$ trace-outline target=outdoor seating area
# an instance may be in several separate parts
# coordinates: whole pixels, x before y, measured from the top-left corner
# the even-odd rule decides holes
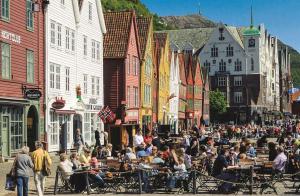
[[[94,151],[84,148],[79,158],[84,154],[91,159],[85,163],[79,161],[76,169],[72,171],[71,177],[66,179],[62,170],[58,167],[55,181],[54,194],[70,192],[75,193],[85,192],[89,194],[112,193],[136,194],[147,193],[180,193],[203,194],[226,193],[265,194],[265,193],[278,194],[283,192],[298,193],[300,188],[299,151],[298,138],[292,138],[293,142],[289,146],[290,134],[284,131],[280,134],[287,134],[287,139],[280,141],[265,132],[259,133],[259,137],[254,133],[244,137],[245,127],[239,136],[229,134],[232,127],[222,127],[211,131],[206,131],[202,129],[167,137],[158,137],[156,133],[151,134],[147,133],[147,137],[133,150],[129,146],[115,152],[109,143],[108,145],[111,152],[105,153],[106,147],[94,147]],[[133,138],[142,136],[141,131]],[[79,189],[77,183],[79,179],[81,184]],[[157,146],[156,140],[161,144]],[[262,145],[261,139],[265,140]],[[72,164],[75,161],[71,159]],[[105,154],[110,156],[102,156]]]

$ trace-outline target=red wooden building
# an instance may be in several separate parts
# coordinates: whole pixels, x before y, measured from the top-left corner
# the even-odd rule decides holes
[[[178,128],[181,130],[185,130],[186,128],[186,111],[187,99],[186,101],[187,93],[187,86],[185,70],[185,66],[184,55],[181,53],[178,54],[179,62],[179,72],[180,76],[179,93],[179,100],[178,123]]]
[[[203,89],[203,84],[202,73],[199,61],[197,57],[193,57],[193,70],[194,88],[194,101],[193,99],[194,105],[194,122],[198,125],[196,126],[200,126],[202,115],[203,93],[202,95]]]
[[[28,145],[33,151],[35,140],[44,139],[44,97],[42,95],[44,91],[44,16],[43,9],[46,4],[43,4],[44,1],[40,0],[33,1],[29,0],[16,1],[2,0],[0,7],[1,12],[0,21],[0,52],[1,56],[0,61],[0,69],[1,73],[0,78],[0,126],[2,149],[2,156],[10,156],[23,146]]]
[[[188,53],[186,54],[185,55],[185,62],[186,62],[185,66],[187,82],[187,90],[186,94],[187,104],[186,113],[187,125],[187,129],[191,129],[194,124],[194,80],[192,70],[193,72],[193,60],[192,56]]]
[[[140,94],[139,96],[140,80],[140,53],[138,33],[136,19],[135,11],[123,11],[121,12],[108,12],[104,14],[107,31],[106,35],[104,37],[104,101],[105,105],[110,107],[117,115],[117,119],[115,125],[111,127],[111,138],[115,144],[127,143],[127,135],[132,136],[133,131],[138,124],[139,120]],[[120,133],[121,137],[117,137]]]

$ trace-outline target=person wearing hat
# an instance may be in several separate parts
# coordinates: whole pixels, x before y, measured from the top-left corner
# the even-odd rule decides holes
[[[36,187],[38,196],[43,196],[45,181],[45,175],[43,172],[45,166],[44,163],[45,158],[49,167],[50,165],[51,167],[52,161],[47,151],[43,149],[43,145],[42,142],[38,141],[36,141],[35,144],[36,149],[32,154],[32,158],[34,166],[33,170],[34,172],[34,180]]]

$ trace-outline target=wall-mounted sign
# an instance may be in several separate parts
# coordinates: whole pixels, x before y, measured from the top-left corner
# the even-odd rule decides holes
[[[57,109],[62,109],[65,105],[65,99],[64,101],[61,97],[61,99],[56,99],[56,101],[52,103],[52,108]]]
[[[36,89],[26,89],[25,94],[25,98],[33,100],[38,99],[42,96],[42,95],[41,91],[40,91]]]
[[[4,39],[9,40],[16,43],[20,44],[21,42],[21,36],[15,34],[4,30],[1,30],[1,37]]]

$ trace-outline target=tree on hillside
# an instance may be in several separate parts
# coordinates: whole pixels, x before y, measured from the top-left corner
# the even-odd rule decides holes
[[[220,115],[224,114],[227,110],[227,102],[223,94],[217,89],[216,91],[211,91],[210,94],[209,99],[210,97],[210,116],[213,122],[219,119]]]

